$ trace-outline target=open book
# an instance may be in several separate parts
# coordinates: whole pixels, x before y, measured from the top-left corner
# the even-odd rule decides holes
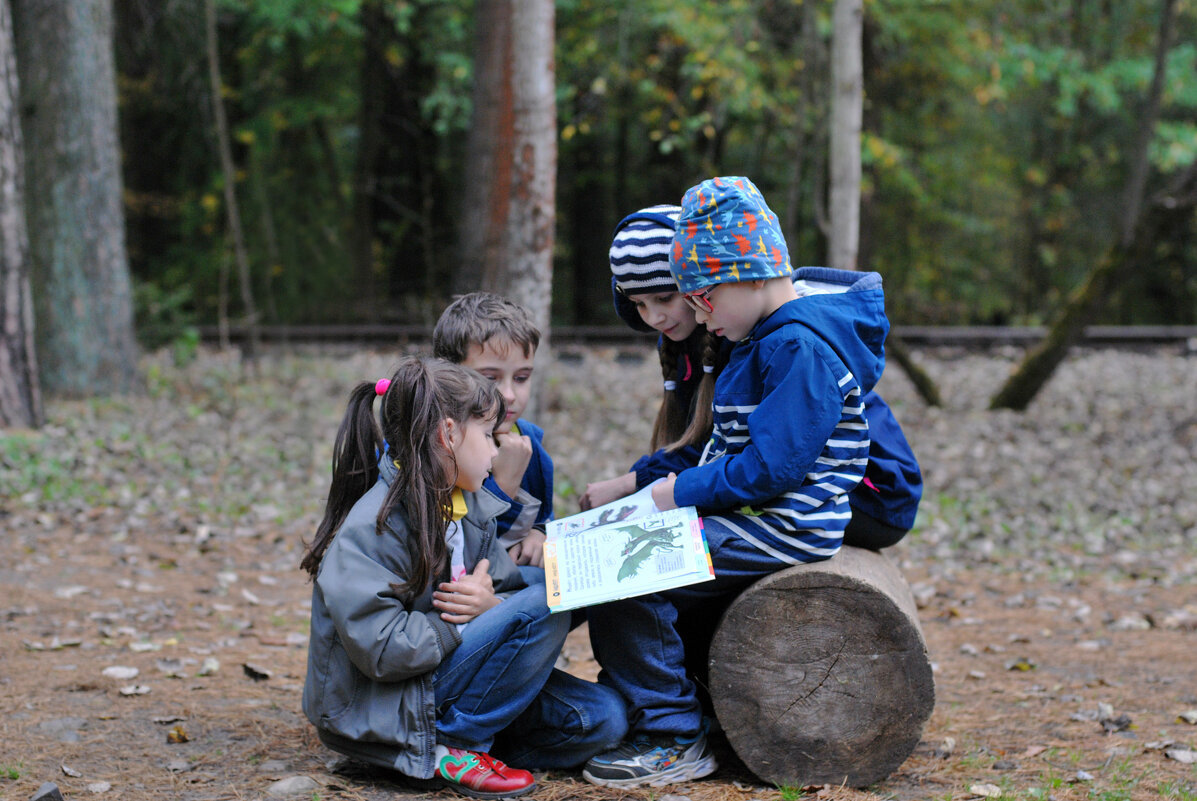
[[[564,611],[709,580],[715,577],[700,519],[692,506],[659,512],[651,499],[651,486],[634,494],[583,513],[547,522],[544,550],[547,600],[551,612]]]

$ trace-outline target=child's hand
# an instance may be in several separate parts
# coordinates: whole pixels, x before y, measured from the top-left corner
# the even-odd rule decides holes
[[[509,548],[508,552],[514,562],[518,565],[527,565],[543,568],[543,545],[546,539],[546,534],[538,529],[532,529],[522,540]]]
[[[670,472],[667,478],[663,479],[652,485],[651,492],[654,504],[662,511],[677,508],[674,498],[674,487],[676,480],[676,474]]]
[[[495,440],[499,450],[492,463],[492,476],[501,489],[511,498],[515,498],[519,491],[524,474],[530,462],[533,450],[530,437],[509,431],[495,435]]]
[[[489,573],[489,560],[483,558],[477,564],[473,572],[453,582],[442,582],[433,594],[433,606],[441,611],[441,618],[449,623],[459,624],[466,623],[502,602],[493,592],[493,581]]]
[[[589,483],[579,500],[580,511],[585,511],[627,496],[636,490],[636,476],[634,472],[630,472],[615,478]]]

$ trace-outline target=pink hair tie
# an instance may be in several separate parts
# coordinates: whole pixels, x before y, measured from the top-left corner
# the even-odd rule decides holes
[[[375,393],[379,396],[385,395],[391,383],[390,379],[385,379],[385,378],[377,381],[375,385]]]

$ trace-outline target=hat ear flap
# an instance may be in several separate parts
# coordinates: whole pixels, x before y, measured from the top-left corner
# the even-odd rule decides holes
[[[612,276],[611,285],[614,305],[617,315],[634,330],[642,332],[650,332],[655,330],[643,321],[633,301],[623,292],[619,289],[617,280]]]

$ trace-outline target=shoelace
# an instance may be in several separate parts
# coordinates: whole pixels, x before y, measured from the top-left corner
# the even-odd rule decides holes
[[[492,757],[490,754],[482,752],[472,752],[479,760],[482,767],[487,768],[498,775],[505,776],[504,770],[507,766],[503,763]]]

